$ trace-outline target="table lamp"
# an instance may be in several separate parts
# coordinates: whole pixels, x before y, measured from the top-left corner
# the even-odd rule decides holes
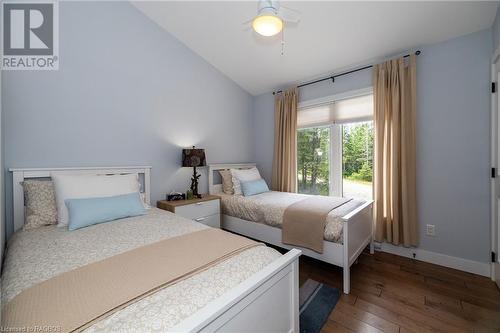
[[[192,192],[194,197],[201,198],[201,196],[198,192],[198,180],[201,176],[201,174],[197,174],[196,168],[206,166],[206,160],[205,153],[204,149],[196,149],[194,145],[192,148],[182,150],[182,167],[193,167],[193,176],[191,179],[191,186],[190,188]]]

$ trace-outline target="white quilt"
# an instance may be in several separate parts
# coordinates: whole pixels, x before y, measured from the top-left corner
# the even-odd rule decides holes
[[[223,213],[235,217],[245,220],[262,223],[276,227],[281,227],[284,212],[287,207],[296,202],[308,197],[309,195],[293,193],[271,191],[260,194],[246,197],[239,195],[217,194],[221,196],[222,209]],[[342,217],[363,204],[365,201],[354,199],[333,210],[327,215],[324,237],[325,240],[341,244],[343,234]]]
[[[206,228],[201,224],[152,207],[147,215],[114,221],[72,231],[54,226],[48,226],[26,231],[19,231],[9,240],[2,279],[2,304],[9,301],[24,289],[64,272],[80,267],[147,244]],[[258,246],[243,252],[209,269],[177,283],[137,302],[119,311],[88,328],[85,332],[163,332],[176,325],[210,302],[245,280],[280,256],[276,250],[263,246]]]

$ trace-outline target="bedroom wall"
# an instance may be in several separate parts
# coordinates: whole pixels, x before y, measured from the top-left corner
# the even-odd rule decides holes
[[[496,16],[494,22],[492,26],[492,30],[493,48],[493,52],[500,47],[500,7],[498,7],[496,14]]]
[[[181,168],[181,148],[196,145],[206,149],[207,161],[211,163],[234,162],[248,162],[255,159],[251,132],[253,97],[149,19],[127,2],[60,2],[60,69],[56,71],[7,71],[2,78],[3,107],[5,127],[5,167],[117,166],[128,165],[152,165],[152,204],[172,190],[184,191],[189,187],[192,170]],[[7,236],[12,233],[12,217],[11,176],[5,171],[7,202]],[[201,193],[208,190],[206,174],[201,178]]]
[[[437,44],[418,48],[422,51],[417,61],[417,181],[420,240],[419,248],[434,252],[481,262],[488,262],[490,250],[490,232],[489,164],[490,102],[489,86],[490,78],[490,60],[492,52],[492,33],[490,29]],[[273,94],[265,94],[254,98],[254,115],[256,160],[266,180],[270,182],[273,151]],[[371,69],[335,80],[335,85],[328,82],[300,89],[300,100],[306,100],[371,86]],[[425,224],[435,224],[437,236],[431,237],[425,235]]]

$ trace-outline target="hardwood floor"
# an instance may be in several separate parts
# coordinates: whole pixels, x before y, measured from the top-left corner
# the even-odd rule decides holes
[[[351,275],[351,294],[342,296],[322,330],[323,333],[338,332],[475,332],[500,332],[500,292],[494,283],[488,278],[377,251],[374,256],[366,253],[360,256],[358,263],[352,266]],[[342,270],[338,267],[305,257],[300,258],[300,279],[301,283],[310,278],[333,286],[342,291]]]

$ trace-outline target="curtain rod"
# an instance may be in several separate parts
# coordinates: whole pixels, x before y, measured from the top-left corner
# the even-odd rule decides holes
[[[345,72],[320,79],[305,83],[299,84],[297,87],[299,88],[310,85],[329,80],[332,80],[332,83],[335,82],[335,78],[347,75],[373,67],[373,65],[369,65],[362,67],[351,70]],[[415,53],[415,55],[420,55],[422,51],[418,50]],[[273,92],[273,96],[274,95],[278,93],[282,93],[282,90],[278,90],[280,91]],[[403,56],[403,58],[406,58],[410,56],[410,54],[408,54]]]

